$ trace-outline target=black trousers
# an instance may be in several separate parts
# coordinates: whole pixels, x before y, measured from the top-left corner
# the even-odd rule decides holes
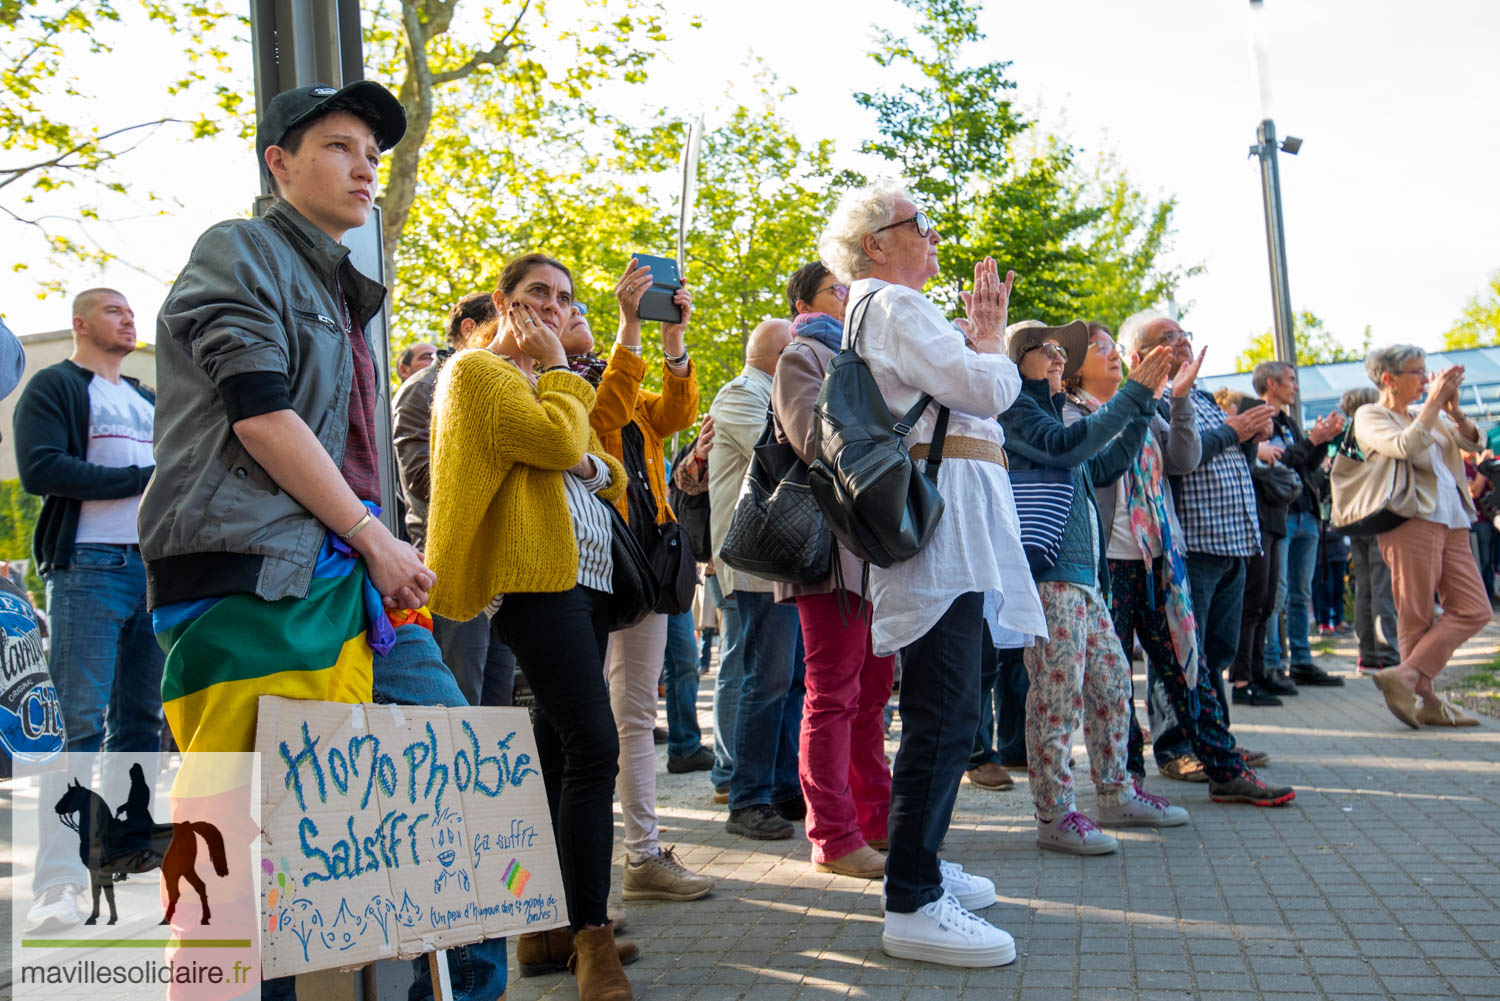
[[[553,594],[527,593],[506,595],[496,618],[535,697],[534,732],[555,833],[570,922],[574,929],[606,923],[613,842],[612,804],[619,757],[618,738],[602,670],[608,635],[604,617],[608,595],[577,585],[572,590]]]
[[[901,742],[893,765],[888,858],[886,870],[886,910],[908,914],[943,896],[937,851],[947,832],[961,779],[968,763],[979,718],[980,671],[985,641],[983,594],[972,592],[958,596],[939,620],[926,634],[902,650],[902,675],[899,710],[902,722]]]
[[[1231,681],[1235,683],[1247,682],[1260,687],[1267,681],[1264,653],[1268,623],[1274,606],[1279,579],[1279,550],[1286,545],[1286,539],[1267,536],[1263,539],[1264,552],[1248,559],[1238,647],[1230,672]]]

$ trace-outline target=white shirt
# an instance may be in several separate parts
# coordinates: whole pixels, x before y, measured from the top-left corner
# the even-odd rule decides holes
[[[1441,424],[1437,423],[1432,430],[1433,442],[1429,447],[1433,469],[1436,475],[1436,502],[1434,510],[1429,520],[1451,529],[1468,529],[1472,520],[1463,503],[1460,488],[1445,460],[1444,451],[1450,443],[1448,436]]]
[[[89,436],[86,460],[90,464],[112,467],[153,467],[153,407],[129,382],[114,383],[96,374],[89,383],[90,416]],[[132,497],[82,502],[75,541],[79,543],[135,544],[139,541],[137,514],[140,498],[139,494]]]
[[[946,507],[927,546],[914,557],[885,569],[871,567],[872,639],[876,655],[891,654],[926,634],[960,594],[986,592],[986,615],[998,646],[1020,646],[1047,635],[1046,618],[1019,539],[1019,525],[1007,470],[996,462],[948,457],[940,465],[938,485]],[[947,435],[981,438],[1003,445],[1004,434],[995,418],[1010,406],[1020,391],[1020,377],[1015,365],[1004,355],[974,353],[932,302],[914,290],[875,279],[859,279],[850,289],[850,323],[862,323],[857,346],[894,416],[906,412],[925,393],[934,397],[907,439],[908,445],[930,442],[940,403],[951,408]],[[852,306],[876,288],[883,290],[857,311]],[[852,325],[844,333],[846,346],[856,331]]]

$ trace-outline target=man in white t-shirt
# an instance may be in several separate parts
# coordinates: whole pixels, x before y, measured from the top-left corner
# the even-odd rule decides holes
[[[68,359],[36,372],[18,400],[14,420],[16,454],[23,488],[44,499],[33,540],[33,552],[44,581],[52,632],[49,666],[61,704],[68,752],[147,752],[159,749],[162,724],[161,683],[164,659],[146,605],[146,579],[138,545],[136,517],[141,494],[154,469],[153,448],[154,393],[120,372],[123,359],[137,347],[134,314],[123,294],[102,287],[78,293],[73,304],[74,351]],[[45,846],[38,861],[28,930],[59,929],[79,922],[76,894],[87,882],[77,852],[59,838],[56,845]]]

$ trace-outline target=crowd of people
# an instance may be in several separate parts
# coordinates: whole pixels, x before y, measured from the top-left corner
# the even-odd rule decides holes
[[[1376,392],[1303,429],[1287,415],[1298,394],[1295,367],[1271,361],[1254,371],[1255,398],[1216,398],[1196,386],[1204,352],[1171,316],[1143,311],[1118,323],[1008,321],[1013,275],[980,261],[955,321],[923,290],[938,273],[939,226],[904,188],[882,181],[845,193],[821,231],[817,258],[787,277],[787,318],[766,318],[746,339],[744,368],[703,408],[691,346],[692,291],[675,291],[679,321],[660,323],[661,368],[647,365],[639,306],[652,274],[632,259],[613,289],[621,317],[608,351],[599,350],[572,269],[599,264],[530,253],[506,262],[494,290],[477,289],[454,302],[440,349],[424,341],[400,355],[392,418],[404,516],[398,533],[381,522],[375,348],[364,332],[386,292],[355,269],[339,239],[368,218],[380,156],[404,131],[402,107],[377,83],[288,91],[269,103],[256,146],[277,199],[260,218],[220,223],[201,236],[158,317],[156,396],[118,371],[135,342],[133,313],[118,292],[92,289],[74,299],[75,356],[35,376],[17,408],[15,441],[25,488],[46,496],[35,547],[53,621],[52,665],[72,749],[150,749],[164,715],[181,750],[250,750],[256,695],[440,705],[507,705],[526,688],[566,894],[568,927],[520,936],[515,952],[523,974],[572,968],[585,1001],[632,998],[624,966],[638,955],[609,911],[616,797],[623,817],[623,899],[693,902],[716,888],[661,843],[656,787],[659,699],[666,698],[668,770],[705,773],[729,834],[760,841],[805,836],[812,867],[853,880],[884,880],[882,947],[889,955],[975,968],[1013,961],[1014,940],[977,913],[996,902],[994,881],[941,854],[961,782],[1000,792],[1025,768],[1040,849],[1091,856],[1119,850],[1107,827],[1186,825],[1188,811],[1145,787],[1147,733],[1160,777],[1208,784],[1212,803],[1285,806],[1296,793],[1259,775],[1270,756],[1237,743],[1230,718],[1345,679],[1318,667],[1309,636],[1343,628],[1343,581],[1352,577],[1360,659],[1396,717],[1411,727],[1473,724],[1432,685],[1453,650],[1489,620],[1490,602],[1469,539],[1485,477],[1463,465],[1484,443],[1458,404],[1461,368],[1428,376],[1418,347],[1373,350],[1366,365]],[[836,355],[857,350],[919,468],[932,467],[944,510],[916,555],[880,566],[837,542],[820,577],[794,582],[758,578],[720,558],[756,448],[782,442],[806,465],[820,461],[819,395]],[[1345,535],[1327,515],[1333,455],[1405,469],[1412,484],[1405,519],[1377,534]],[[508,982],[504,941],[449,951],[455,996],[494,1001]],[[64,857],[38,863],[31,928],[66,926],[81,881]],[[632,608],[620,533],[637,542],[661,585],[648,608]],[[695,705],[713,634],[721,635],[709,747]],[[1081,730],[1095,802],[1086,812],[1075,795],[1073,744]],[[1138,719],[1130,662],[1138,649],[1146,661],[1145,720]],[[893,692],[901,737],[893,760],[885,752]],[[698,433],[669,460],[664,442],[697,425]],[[266,983],[264,997],[295,997],[290,979]],[[432,992],[422,963],[413,997]]]

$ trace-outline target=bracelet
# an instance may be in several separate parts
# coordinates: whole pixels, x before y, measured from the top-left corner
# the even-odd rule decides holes
[[[565,363],[548,367],[542,370],[543,374],[555,371],[572,371],[571,366]]]
[[[666,363],[674,367],[678,367],[684,364],[687,360],[689,356],[689,352],[685,349],[679,356],[665,356]]]
[[[346,532],[339,533],[339,537],[347,544],[374,519],[367,510],[360,520]]]

